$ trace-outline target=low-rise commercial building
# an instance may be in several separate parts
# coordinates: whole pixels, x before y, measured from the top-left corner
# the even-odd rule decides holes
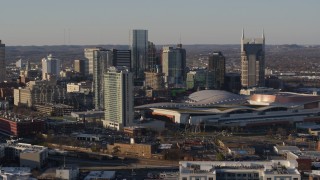
[[[64,104],[60,104],[47,103],[43,104],[35,104],[35,106],[36,110],[43,114],[51,116],[57,116],[70,115],[73,110],[74,112],[74,108],[75,107]]]
[[[79,168],[76,166],[69,165],[67,166],[63,166],[56,169],[56,177],[57,179],[66,180],[77,180],[79,176]]]
[[[31,168],[27,167],[0,167],[0,179],[7,180],[31,180]]]
[[[79,83],[68,83],[67,86],[67,92],[70,93],[88,93],[92,91],[92,83],[88,82],[81,82]]]
[[[0,132],[3,134],[15,136],[20,137],[26,136],[34,134],[41,132],[43,132],[45,128],[45,124],[44,120],[19,116],[17,114],[5,112],[0,112]]]
[[[279,92],[281,90],[277,89],[262,87],[252,87],[254,88],[245,89],[241,89],[240,92],[241,95],[248,95],[248,96],[256,94],[274,94]]]
[[[301,152],[299,148],[296,146],[282,146],[276,145],[278,146],[274,146],[274,149],[276,153],[281,155],[285,155],[289,152],[299,153]]]
[[[219,180],[223,179],[228,180],[235,179],[239,179],[246,180],[244,179],[261,180],[259,179],[268,180],[284,179],[289,180],[300,180],[301,176],[297,168],[297,163],[293,161],[279,160],[273,160],[271,161],[244,161],[240,162],[222,161],[183,161],[179,162],[179,166],[180,180],[197,180],[195,179],[204,180]]]
[[[48,148],[43,146],[34,145],[23,143],[17,143],[13,142],[13,143],[6,144],[2,144],[3,147],[4,145],[5,151],[5,158],[15,160],[15,159],[19,159],[20,165],[22,167],[37,168],[41,168],[47,163],[48,153]]]
[[[115,173],[117,172],[113,171],[90,171],[90,173],[83,179],[86,180],[110,180],[115,178]]]

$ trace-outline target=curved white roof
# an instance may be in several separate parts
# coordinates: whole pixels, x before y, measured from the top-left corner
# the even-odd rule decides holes
[[[218,90],[202,90],[204,91],[200,91],[193,93],[188,97],[190,103],[190,101],[197,104],[228,104],[246,100],[246,97],[244,96],[239,95],[231,93],[226,91]]]

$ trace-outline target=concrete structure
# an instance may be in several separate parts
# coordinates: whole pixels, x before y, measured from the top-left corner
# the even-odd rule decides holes
[[[85,64],[89,65],[85,68],[87,69],[86,72],[87,72],[89,73],[87,74],[92,76],[94,72],[94,62],[96,58],[95,56],[96,56],[95,52],[100,50],[103,49],[98,47],[96,48],[85,48],[84,51],[84,55],[87,60],[87,63]]]
[[[5,44],[2,44],[1,39],[0,42],[0,82],[2,82],[6,80],[6,68],[5,53]]]
[[[70,115],[71,112],[74,111],[74,108],[75,107],[64,104],[58,104],[47,103],[43,104],[35,104],[35,106],[36,110],[42,114],[52,116],[57,116]]]
[[[88,74],[88,70],[90,70],[86,67],[88,66],[88,61],[84,60],[74,60],[74,71],[84,76]]]
[[[27,167],[0,167],[0,179],[7,180],[34,180],[34,178],[31,178],[31,168]]]
[[[197,180],[195,179],[204,180],[219,180],[223,179],[230,180],[236,179],[247,180],[252,179],[275,180],[279,179],[294,180],[300,180],[301,176],[297,168],[297,163],[293,161],[278,160],[273,160],[271,161],[244,161],[240,162],[224,161],[180,161],[179,164],[180,180]]]
[[[77,83],[68,83],[67,86],[67,92],[70,93],[87,93],[91,92],[92,88],[92,83],[90,82],[81,82]]]
[[[149,72],[145,72],[145,84],[144,86],[148,88],[152,88],[153,90],[157,90],[164,89],[164,73]]]
[[[103,110],[104,108],[104,99],[103,90],[104,86],[103,75],[107,69],[109,63],[108,60],[108,50],[106,50],[102,48],[99,48],[92,50],[93,57],[92,55],[93,61],[93,83],[94,101],[95,109],[98,110]]]
[[[294,160],[298,162],[298,170],[301,171],[311,171],[313,167],[312,166],[312,162],[316,162],[319,160],[320,156],[320,152],[318,151],[304,151],[302,152],[287,152],[286,154],[287,160],[291,160],[290,161]]]
[[[224,88],[225,76],[225,58],[222,53],[223,52],[213,52],[212,55],[209,55],[207,74],[207,86],[206,84],[207,89],[222,89]]]
[[[299,148],[296,146],[282,146],[276,145],[278,146],[274,146],[274,149],[276,153],[282,155],[286,155],[286,153],[290,152],[299,153],[301,152]]]
[[[281,91],[278,89],[269,88],[263,87],[252,87],[254,88],[241,89],[240,92],[241,95],[248,95],[248,96],[256,94],[275,94]]]
[[[2,145],[5,146],[5,155],[7,159],[14,159],[18,158],[20,162],[20,166],[22,167],[37,168],[41,169],[47,162],[48,154],[48,148],[43,146],[34,145],[23,143],[18,143],[12,142],[14,143],[4,144]]]
[[[53,77],[60,77],[60,73],[61,69],[60,64],[60,60],[56,58],[51,54],[50,53],[47,57],[42,59],[42,80],[49,80]]]
[[[131,69],[133,73],[134,77],[134,79],[144,79],[144,73],[147,69],[148,61],[148,31],[146,30],[140,30],[136,29],[131,31],[130,38],[130,49],[132,54]]]
[[[105,113],[105,117],[103,121],[103,126],[113,128],[119,130],[128,125],[132,124],[134,116],[133,105],[134,101],[133,90],[133,75],[126,69],[118,69],[112,66],[104,76],[104,85]]]
[[[62,180],[78,180],[79,176],[79,168],[76,166],[69,165],[67,166],[63,166],[56,169],[56,175],[55,177]]]
[[[256,103],[261,106],[254,106],[246,104],[247,96],[242,96],[223,91],[213,90],[205,90],[192,93],[184,103],[173,103],[167,102],[148,104],[135,107],[138,110],[144,111],[145,110],[152,115],[161,116],[176,123],[189,124],[194,125],[205,124],[206,126],[225,127],[239,126],[246,127],[270,125],[274,124],[291,125],[298,122],[320,122],[320,101],[317,96],[312,95],[306,96],[293,93],[285,93],[276,97],[274,100],[279,101],[276,103],[272,103],[263,105]],[[262,100],[258,98],[254,101]]]
[[[186,66],[186,50],[182,48],[182,44],[178,44],[177,48],[169,47],[170,46],[163,47],[162,54],[162,71],[165,75],[165,82],[167,87],[184,87],[186,76],[186,70],[185,72]]]
[[[24,106],[31,107],[35,105],[35,104],[44,103],[49,103],[62,102],[67,99],[68,99],[68,95],[66,90],[64,87],[56,85],[56,83],[48,81],[31,81],[27,83],[25,88],[22,88],[14,89],[14,105],[17,106]]]
[[[264,86],[265,82],[265,39],[264,32],[261,38],[259,38],[249,39],[244,37],[244,31],[242,32],[241,45],[241,81],[242,87]]]
[[[45,129],[45,123],[43,120],[39,119],[24,117],[18,116],[17,114],[5,112],[0,112],[0,133],[7,135],[10,135],[18,137],[22,137],[34,134],[43,132]]]
[[[93,84],[94,100],[95,110],[103,110],[104,108],[104,94],[103,96],[104,81],[103,76],[106,71],[107,73],[107,69],[113,66],[118,67],[120,68],[125,66],[130,72],[131,58],[131,51],[129,50],[120,50],[114,49],[108,50],[101,48],[88,48],[90,49],[85,49],[85,55],[86,57],[89,61],[89,74],[92,70],[93,80]]]
[[[95,142],[100,141],[104,138],[103,137],[99,135],[89,134],[79,134],[75,136],[77,137],[76,138],[77,140],[88,141],[93,141]]]
[[[104,111],[85,111],[81,112],[71,112],[71,116],[81,121],[91,119],[97,120],[100,119],[98,120],[104,119]]]
[[[115,173],[117,172],[113,171],[90,171],[90,173],[83,179],[86,180],[111,180],[115,178]]]

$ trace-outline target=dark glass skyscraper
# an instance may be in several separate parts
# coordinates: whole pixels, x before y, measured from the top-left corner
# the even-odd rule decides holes
[[[225,71],[225,58],[222,53],[223,52],[213,52],[213,54],[209,56],[207,74],[207,88],[210,89],[222,89],[224,85]]]
[[[3,82],[6,78],[6,69],[5,54],[5,44],[2,44],[0,39],[0,82]]]
[[[139,79],[143,80],[144,76],[144,71],[146,71],[148,67],[148,31],[146,30],[132,30],[130,37],[131,41],[130,47],[132,55],[131,68],[132,71],[134,75],[134,79]]]

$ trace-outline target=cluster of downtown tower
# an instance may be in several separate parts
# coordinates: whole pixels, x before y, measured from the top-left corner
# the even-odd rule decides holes
[[[158,52],[156,47],[152,42],[148,41],[148,30],[132,30],[130,34],[130,44],[127,50],[95,48],[88,48],[83,51],[87,59],[74,67],[83,67],[83,72],[93,77],[94,105],[96,110],[102,110],[105,112],[104,127],[112,127],[118,129],[132,124],[134,117],[134,90],[138,88],[150,88],[155,90],[160,89],[183,88],[187,86],[187,81],[191,79],[189,75],[187,79],[188,70],[186,63],[186,51],[180,43],[175,47],[169,46],[165,46]],[[264,69],[265,39],[263,34],[261,38],[249,39],[244,37],[244,32],[242,32],[241,43],[241,83],[242,87],[264,86]],[[218,51],[208,55],[208,65],[205,71],[205,89],[223,89],[225,86],[225,69],[226,59],[222,53]]]
[[[155,44],[148,40],[148,30],[132,30],[130,34],[130,44],[128,49],[106,49],[99,47],[83,49],[86,60],[74,60],[74,72],[79,72],[85,76],[92,77],[93,82],[92,89],[94,93],[93,101],[95,110],[100,111],[104,111],[104,118],[103,123],[104,127],[111,127],[119,130],[126,126],[132,125],[134,121],[134,102],[136,95],[139,90],[144,90],[151,89],[155,91],[166,91],[177,88],[182,88],[217,89],[225,89],[230,81],[226,79],[226,59],[221,51],[214,51],[208,55],[208,64],[201,72],[187,67],[187,59],[186,52],[181,43],[176,46],[163,46],[161,50],[157,50]],[[242,32],[241,43],[241,77],[237,81],[244,88],[248,88],[256,86],[264,86],[265,58],[265,37],[250,39],[244,37],[244,32]],[[51,55],[46,58],[42,59],[42,80],[49,80],[60,72],[60,60]],[[5,80],[5,45],[0,42],[0,81]],[[198,80],[200,76],[205,80],[198,84]],[[27,68],[27,73],[30,66],[28,61]]]
[[[181,44],[176,45],[178,47],[164,46],[160,54],[153,43],[148,41],[148,30],[132,30],[130,37],[130,46],[128,50],[112,49],[108,50],[100,47],[92,48],[85,48],[84,53],[87,59],[74,66],[83,67],[84,72],[93,77],[94,105],[96,110],[103,110],[105,114],[104,126],[119,129],[125,126],[131,125],[134,118],[133,105],[134,107],[134,89],[141,88],[151,88],[155,89],[184,87],[187,72],[186,63],[186,50],[182,48]]]

